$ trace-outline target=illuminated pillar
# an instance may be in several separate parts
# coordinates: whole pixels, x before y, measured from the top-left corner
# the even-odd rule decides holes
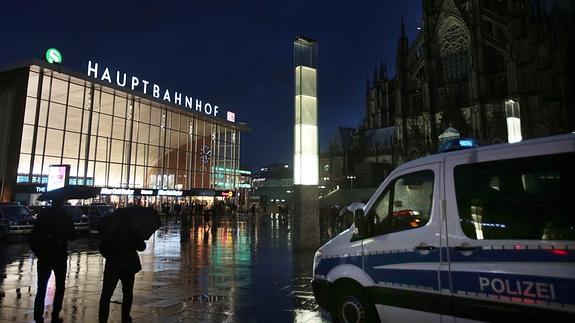
[[[294,166],[294,185],[318,185],[318,144],[317,111],[317,43],[299,36],[294,42],[295,66],[295,97]]]
[[[293,245],[295,250],[316,249],[319,245],[319,221],[318,198],[319,170],[317,112],[317,42],[307,38],[299,36],[294,40],[295,91],[295,116],[294,139],[294,201],[293,224]]]
[[[519,102],[510,99],[505,101],[506,119],[507,123],[508,137],[508,143],[514,143],[519,142],[522,140]]]

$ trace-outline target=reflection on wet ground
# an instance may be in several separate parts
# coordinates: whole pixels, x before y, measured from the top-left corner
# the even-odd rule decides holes
[[[148,241],[146,250],[140,254],[143,270],[136,275],[132,316],[138,322],[316,322],[329,321],[329,315],[318,308],[311,292],[311,283],[313,252],[292,252],[289,226],[267,217],[257,220],[241,216],[236,219],[222,219],[213,223],[211,230],[205,230],[200,218],[192,218],[190,230],[181,230],[177,219],[165,219],[163,227]],[[94,234],[71,243],[68,261],[67,286],[61,318],[69,322],[96,322],[103,275],[104,261],[98,251],[98,239]],[[36,291],[36,261],[24,239],[12,239],[0,243],[0,321],[33,321],[33,303]],[[112,299],[110,321],[120,319],[121,303],[121,289],[119,285]],[[53,275],[48,286],[45,318],[49,317],[54,290]]]

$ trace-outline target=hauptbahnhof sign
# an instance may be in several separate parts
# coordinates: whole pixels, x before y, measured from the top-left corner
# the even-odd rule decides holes
[[[103,81],[133,90],[142,92],[155,98],[193,110],[214,117],[218,116],[219,110],[219,106],[200,99],[185,95],[179,92],[167,89],[163,89],[158,85],[142,78],[105,67],[100,65],[96,62],[88,60],[87,72],[88,76]],[[228,121],[234,122],[236,120],[230,120],[227,117]]]

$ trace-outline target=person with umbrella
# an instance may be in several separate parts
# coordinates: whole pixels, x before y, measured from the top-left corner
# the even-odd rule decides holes
[[[34,320],[37,322],[43,322],[44,307],[47,287],[51,272],[54,271],[56,283],[56,289],[54,295],[52,317],[52,322],[63,322],[59,316],[62,306],[65,289],[65,280],[67,268],[67,240],[74,240],[76,236],[73,222],[71,216],[67,214],[63,208],[64,202],[64,198],[59,198],[52,201],[51,207],[44,209],[40,214],[37,221],[34,226],[29,237],[29,244],[33,252],[38,259],[37,266],[37,291],[34,304]]]
[[[146,247],[145,241],[161,224],[157,212],[151,208],[132,207],[117,210],[106,223],[99,250],[106,260],[105,265],[103,284],[99,307],[99,322],[107,322],[109,314],[110,301],[118,282],[121,281],[123,297],[122,304],[122,322],[128,322],[132,321],[130,314],[133,297],[133,289],[136,273],[142,269],[137,251],[143,251]]]

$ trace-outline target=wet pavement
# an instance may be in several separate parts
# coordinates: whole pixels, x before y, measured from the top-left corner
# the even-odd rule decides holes
[[[235,219],[222,219],[213,223],[211,230],[205,230],[200,218],[193,217],[190,229],[182,233],[177,219],[165,219],[164,224],[147,243],[146,251],[140,253],[143,270],[136,275],[133,306],[131,316],[137,322],[330,322],[330,316],[316,305],[311,290],[313,252],[292,252],[290,226],[268,217],[255,220],[245,216],[239,216]],[[65,297],[61,316],[65,322],[96,322],[103,276],[104,260],[98,251],[98,238],[94,233],[70,243]],[[24,239],[11,237],[8,241],[0,242],[0,321],[32,322],[33,318],[33,304],[36,291],[36,261]],[[113,296],[110,311],[110,321],[120,321],[122,295],[120,282]],[[49,318],[54,290],[53,274],[48,287],[45,318]]]

